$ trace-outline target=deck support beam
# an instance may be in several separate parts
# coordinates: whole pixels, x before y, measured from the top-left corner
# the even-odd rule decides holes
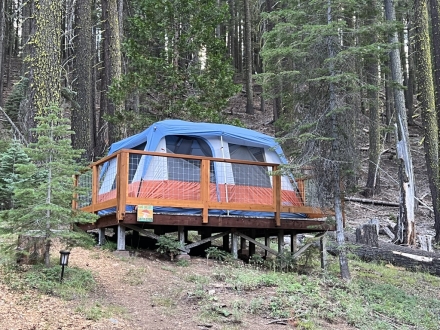
[[[327,237],[328,236],[324,235],[320,238],[320,248],[321,264],[321,268],[325,270],[327,266],[327,253],[326,249]]]
[[[178,226],[178,239],[182,247],[183,246],[185,245],[185,231],[184,226]]]
[[[297,234],[295,233],[291,233],[291,252],[292,254],[297,252],[298,248],[297,238]]]
[[[236,236],[237,235],[249,241],[260,247],[266,251],[266,253],[268,252],[272,254],[276,255],[280,254],[278,252],[265,245],[262,244],[248,236],[239,232],[236,232]]]
[[[266,247],[270,247],[270,239],[268,234],[266,231],[265,236],[265,245]],[[265,248],[264,256],[267,257],[268,253],[266,249]]]
[[[105,237],[105,228],[99,228],[98,231],[98,244],[99,246],[103,246],[104,245],[106,240]]]
[[[125,227],[121,225],[118,225],[117,228],[117,250],[120,251],[124,251],[126,247],[125,244]]]
[[[237,241],[238,237],[237,233],[235,229],[233,229],[231,234],[231,238],[232,242],[231,243],[231,252],[233,256],[234,259],[237,259],[238,257],[238,246]]]
[[[277,238],[278,244],[278,253],[281,254],[283,253],[284,245],[284,230],[282,229],[281,228],[278,232],[278,240]]]

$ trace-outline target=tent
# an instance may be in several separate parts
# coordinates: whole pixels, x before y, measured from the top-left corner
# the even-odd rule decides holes
[[[110,145],[109,155],[123,149],[143,150],[147,151],[212,157],[226,159],[236,159],[280,164],[287,163],[280,147],[273,137],[251,130],[224,124],[196,123],[179,120],[166,120],[155,123],[142,132]],[[200,160],[163,157],[136,154],[130,154],[129,165],[129,196],[162,199],[196,200],[200,198]],[[273,200],[272,189],[272,178],[269,167],[213,161],[210,170],[210,200],[217,201],[256,204],[271,204]],[[103,166],[100,173],[99,202],[116,196],[116,160],[112,159]],[[281,180],[283,205],[294,206],[302,205],[294,177],[282,176]],[[155,207],[153,212],[200,213],[200,210],[188,208]],[[264,216],[270,215],[261,212],[210,210],[214,214],[232,213],[241,215]],[[305,215],[297,214],[293,217],[303,217]]]

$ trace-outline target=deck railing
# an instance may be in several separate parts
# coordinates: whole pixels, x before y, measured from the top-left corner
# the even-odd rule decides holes
[[[310,179],[291,179],[274,174],[280,169],[278,164],[187,155],[129,150],[123,149],[90,165],[90,170],[78,176],[76,182],[85,192],[78,195],[73,204],[74,208],[89,212],[97,212],[107,210],[114,211],[118,220],[123,220],[128,206],[135,208],[140,205],[149,205],[157,207],[188,208],[201,210],[203,223],[208,223],[208,211],[213,210],[264,212],[272,212],[279,227],[281,213],[298,213],[305,214],[310,218],[319,218],[325,216],[323,212],[311,202],[314,200],[309,197],[314,188]]]

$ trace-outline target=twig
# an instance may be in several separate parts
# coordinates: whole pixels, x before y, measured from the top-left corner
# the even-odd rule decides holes
[[[274,320],[267,323],[266,324],[266,325],[282,322],[287,322],[295,319],[295,317],[290,317],[292,318],[287,318]]]
[[[28,143],[27,141],[20,131],[14,123],[3,109],[4,108],[0,107],[0,110],[4,115],[13,128],[17,133],[22,140],[22,142],[26,145],[28,145]]]

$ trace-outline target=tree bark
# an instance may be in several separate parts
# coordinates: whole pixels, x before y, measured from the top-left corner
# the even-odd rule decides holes
[[[439,160],[438,121],[435,100],[435,94],[432,71],[431,50],[431,44],[429,32],[429,25],[427,0],[416,0],[414,18],[416,31],[415,38],[415,48],[417,52],[417,83],[419,87],[419,96],[422,121],[424,132],[424,146],[427,172],[434,212],[434,225],[436,232],[435,241],[440,241],[440,206],[439,193],[440,187],[438,158]],[[437,20],[436,24],[438,30],[438,14],[430,14],[436,16],[433,21]],[[434,42],[440,42],[435,40],[439,37],[434,34]]]
[[[112,118],[121,108],[112,102],[109,95],[109,87],[114,80],[120,78],[122,69],[120,40],[119,33],[118,11],[117,0],[110,0],[106,1],[102,1],[102,12],[104,24],[103,43],[103,71],[101,89],[101,111]],[[104,144],[107,146],[116,141],[119,137],[118,130],[115,124],[109,122],[108,125],[107,136],[105,139]]]
[[[369,108],[369,154],[368,173],[366,185],[363,195],[368,198],[374,196],[376,192],[380,189],[378,182],[380,157],[381,151],[380,126],[379,92],[373,86],[378,86],[379,68],[378,61],[375,59],[371,59],[367,67],[367,84],[369,86],[367,93]]]
[[[36,32],[33,38],[33,42],[35,49],[35,55],[32,60],[32,64],[34,73],[33,77],[34,103],[35,109],[38,115],[43,115],[47,107],[51,105],[60,106],[61,96],[61,32],[62,2],[58,1],[44,0],[40,0],[38,4],[38,8],[36,12]]]
[[[252,71],[253,65],[253,53],[251,35],[251,17],[249,0],[244,0],[245,26],[245,39],[244,37],[245,45],[244,43],[245,51],[245,75],[246,97],[247,101],[246,106],[246,114],[254,114],[253,95]]]
[[[5,46],[4,48],[5,42],[5,29],[6,11],[5,13],[6,5],[6,0],[0,0],[0,106],[3,106],[3,77],[4,71],[3,66],[4,68],[4,64]]]
[[[339,252],[339,261],[341,277],[346,280],[350,280],[351,278],[346,250],[343,219],[342,210],[342,194],[340,186],[341,177],[340,176],[340,167],[339,162],[335,161],[333,173],[331,173],[334,187],[333,195],[336,224],[336,236]],[[332,146],[333,154],[337,155],[339,150],[338,121],[338,117],[335,111],[337,106],[336,101],[337,96],[334,83],[330,80],[329,87],[329,112],[331,115],[331,126],[332,124],[331,134],[333,139]],[[331,36],[327,38],[328,46],[329,70],[330,76],[334,76],[335,72],[333,60],[336,55],[334,47],[335,37]],[[333,21],[332,8],[332,0],[328,0],[327,5],[327,23],[331,25]]]
[[[411,245],[415,244],[415,227],[414,208],[415,188],[411,154],[409,146],[409,137],[404,94],[402,88],[394,88],[394,103],[396,110],[397,129],[399,142],[398,143],[398,155],[401,163],[399,167],[400,187],[400,199],[401,205],[399,214],[398,225],[397,242]],[[403,82],[402,75],[402,70],[399,49],[396,47],[390,51],[390,62],[392,79],[396,85],[402,86]],[[386,20],[395,22],[395,14],[394,5],[392,0],[384,0]],[[389,43],[394,45],[398,43],[398,36],[396,31],[389,35]]]
[[[83,159],[90,161],[94,159],[95,137],[95,125],[96,125],[93,95],[92,66],[93,55],[92,50],[92,25],[91,14],[92,0],[79,0],[76,2],[75,15],[76,37],[74,42],[75,48],[75,57],[74,61],[75,73],[74,89],[76,93],[76,98],[77,106],[73,106],[71,122],[72,129],[75,133],[72,137],[72,144],[75,149],[85,149]]]

